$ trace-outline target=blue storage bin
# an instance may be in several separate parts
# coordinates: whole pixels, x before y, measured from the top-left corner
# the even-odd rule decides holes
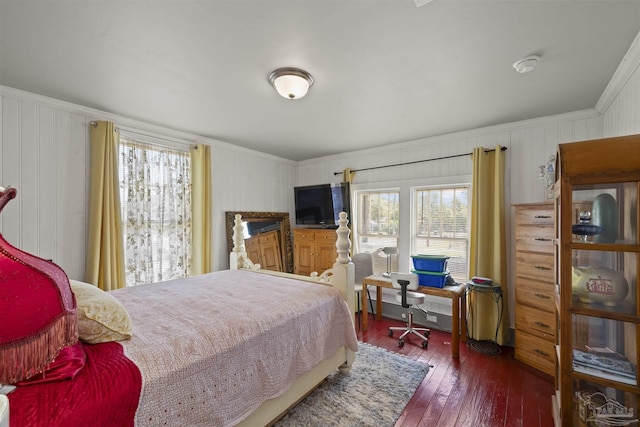
[[[425,286],[439,288],[443,288],[445,284],[447,276],[450,275],[448,271],[441,272],[437,272],[416,270],[412,270],[412,274],[413,273],[418,275],[418,282],[419,286]]]
[[[447,267],[447,262],[450,256],[432,255],[412,255],[414,269],[422,271],[438,272],[442,272],[446,271]]]

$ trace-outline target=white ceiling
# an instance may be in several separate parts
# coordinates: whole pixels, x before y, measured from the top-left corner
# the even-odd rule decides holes
[[[274,1],[204,1],[0,0],[0,84],[182,131],[202,135],[290,159],[299,160],[480,127],[589,108],[593,108],[640,29],[640,0],[434,0],[418,8],[413,0],[366,1],[308,0]],[[279,97],[266,79],[273,69],[287,66],[303,68],[313,75],[315,82],[306,98],[292,101]],[[511,65],[520,58],[535,53],[543,58],[534,72],[517,74]]]

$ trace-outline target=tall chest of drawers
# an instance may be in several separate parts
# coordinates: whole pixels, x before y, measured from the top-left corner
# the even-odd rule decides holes
[[[557,326],[555,301],[554,266],[554,205],[550,203],[538,203],[534,204],[515,204],[515,284],[516,294],[515,319],[516,323],[515,342],[515,358],[554,377],[556,370],[556,355],[555,350]]]

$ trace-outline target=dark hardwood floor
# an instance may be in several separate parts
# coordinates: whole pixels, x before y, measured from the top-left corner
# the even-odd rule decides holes
[[[384,318],[376,322],[370,314],[367,332],[358,331],[358,339],[417,360],[429,363],[432,367],[408,404],[394,427],[436,426],[440,427],[493,426],[553,427],[551,396],[554,392],[553,379],[528,367],[515,359],[513,348],[503,346],[499,355],[487,355],[469,349],[464,343],[460,343],[460,358],[455,360],[451,355],[451,334],[432,329],[427,349],[422,349],[418,337],[409,338],[401,349],[396,338],[388,336],[388,326],[403,326],[402,322]]]

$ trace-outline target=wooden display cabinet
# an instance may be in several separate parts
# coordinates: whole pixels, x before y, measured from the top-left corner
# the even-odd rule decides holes
[[[557,391],[553,399],[554,420],[557,426],[580,426],[637,425],[640,394],[638,383],[638,343],[640,339],[640,306],[637,279],[640,263],[640,208],[637,201],[640,190],[640,135],[558,145],[556,203],[556,284],[558,317],[558,356]]]

